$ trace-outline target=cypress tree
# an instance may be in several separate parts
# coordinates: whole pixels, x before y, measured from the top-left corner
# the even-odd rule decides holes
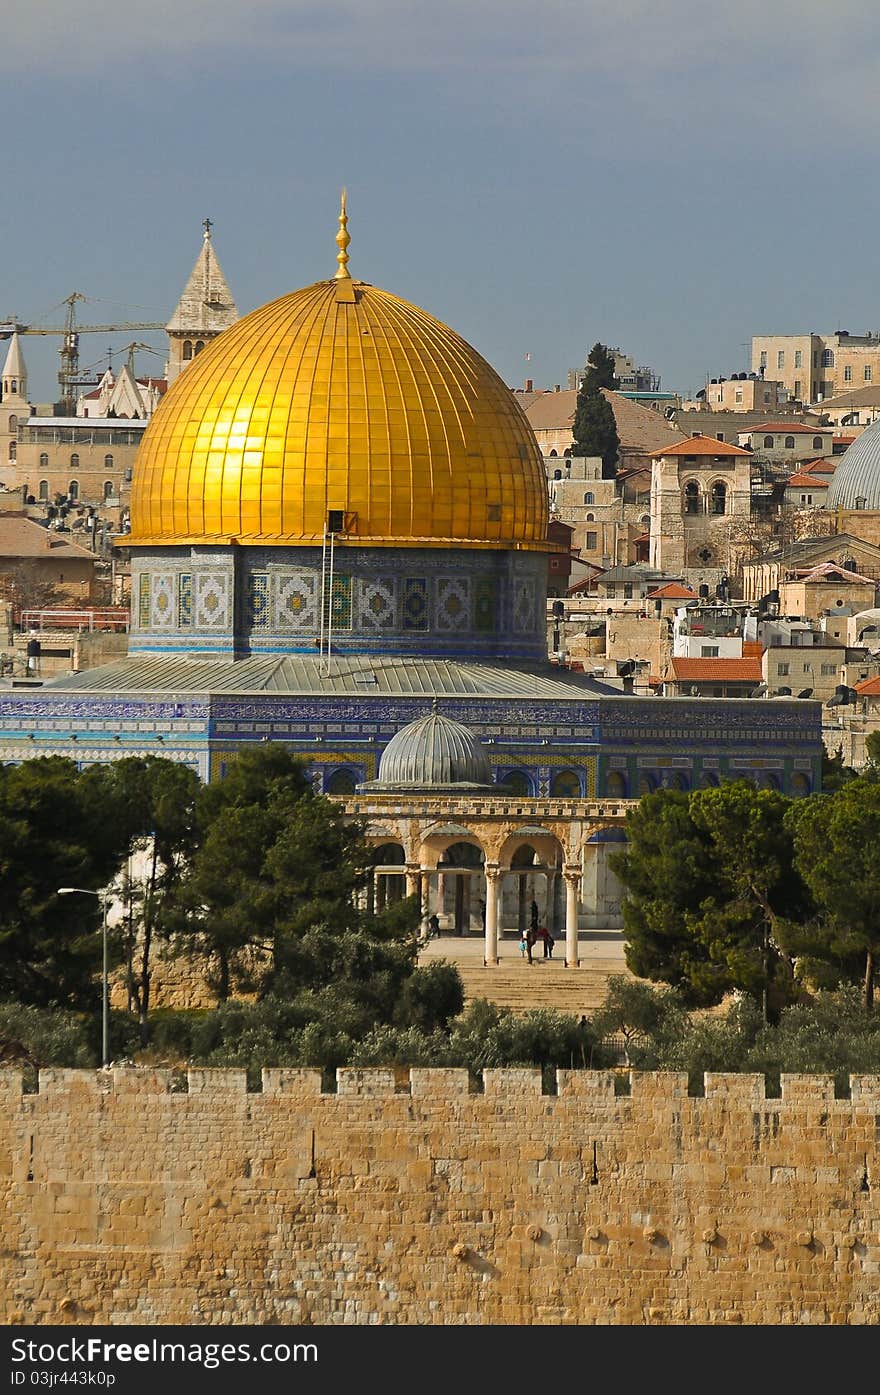
[[[605,346],[598,342],[593,347],[588,357],[585,376],[578,393],[573,429],[574,441],[572,451],[575,456],[601,456],[603,463],[603,478],[614,478],[619,448],[619,440],[613,408],[601,389],[615,389],[617,382],[614,373],[614,359]]]

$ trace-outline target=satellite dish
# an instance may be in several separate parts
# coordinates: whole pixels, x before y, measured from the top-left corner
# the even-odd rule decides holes
[[[809,687],[800,691],[797,695],[798,699],[803,699],[811,697],[813,693],[813,688]]]
[[[777,691],[777,696],[792,696],[792,691],[789,686],[782,686]]]

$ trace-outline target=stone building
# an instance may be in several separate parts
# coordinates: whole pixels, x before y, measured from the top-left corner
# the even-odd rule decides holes
[[[767,373],[782,382],[791,396],[802,402],[821,402],[847,390],[850,386],[854,389],[880,381],[880,334],[873,332],[862,335],[852,335],[842,329],[834,334],[776,335],[752,337],[752,370],[758,374]]]
[[[17,469],[19,449],[19,425],[30,417],[31,409],[27,394],[27,372],[18,336],[15,332],[11,337],[0,382],[0,487],[11,489],[18,486]]]
[[[715,586],[731,571],[732,525],[751,519],[751,453],[741,447],[720,442],[714,437],[697,435],[673,445],[653,457],[652,468],[650,525],[650,566],[674,573],[692,587]]]

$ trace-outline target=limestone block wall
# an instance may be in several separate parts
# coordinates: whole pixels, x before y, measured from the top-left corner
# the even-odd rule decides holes
[[[16,1072],[0,1072],[0,1177],[4,1194],[0,1242],[0,1323],[407,1323],[452,1324],[875,1323],[880,1319],[877,1136],[880,1119],[880,1077],[853,1077],[850,1098],[836,1100],[825,1077],[784,1077],[781,1099],[766,1099],[762,1077],[707,1075],[704,1097],[689,1098],[684,1075],[633,1073],[630,1096],[616,1095],[611,1073],[559,1071],[554,1094],[543,1093],[539,1070],[485,1070],[478,1093],[464,1070],[340,1069],[336,1093],[322,1093],[319,1071],[265,1070],[261,1092],[249,1093],[238,1070],[193,1070],[183,1082],[162,1071],[123,1069],[104,1072],[42,1071],[36,1094],[23,1094]]]

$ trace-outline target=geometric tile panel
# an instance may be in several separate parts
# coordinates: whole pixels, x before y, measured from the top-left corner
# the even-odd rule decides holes
[[[176,575],[172,573],[155,573],[152,575],[150,628],[154,630],[175,628],[176,620]]]
[[[391,577],[359,581],[357,590],[358,608],[358,629],[391,629],[395,628],[396,610],[396,579]]]
[[[427,631],[429,627],[428,604],[428,583],[426,578],[405,578],[403,583],[402,628],[406,631]]]
[[[476,578],[474,590],[474,630],[481,633],[492,632],[496,629],[497,594],[496,579],[490,576]]]
[[[352,576],[334,575],[329,592],[324,594],[324,619],[325,627],[334,630],[350,630],[352,626]]]
[[[178,628],[191,628],[193,620],[193,589],[191,573],[181,573],[178,580]]]
[[[535,628],[537,612],[536,607],[536,583],[532,577],[517,577],[514,581],[514,630],[521,633],[531,631]]]
[[[138,606],[138,625],[141,630],[148,630],[150,623],[150,597],[151,579],[149,573],[141,573],[139,577]]]
[[[441,631],[449,631],[466,630],[470,628],[470,583],[468,578],[440,578],[437,583],[436,606],[436,628]]]
[[[279,630],[306,631],[316,632],[318,627],[317,588],[317,576],[310,572],[283,573],[278,579],[276,595],[274,629]]]
[[[196,626],[198,630],[211,629],[230,629],[230,616],[229,573],[215,572],[196,573]]]
[[[252,572],[248,578],[248,611],[249,627],[253,630],[269,629],[269,586],[270,580],[268,572]]]

